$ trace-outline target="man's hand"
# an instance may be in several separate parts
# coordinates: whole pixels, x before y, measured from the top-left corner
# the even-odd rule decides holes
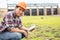
[[[28,38],[28,32],[27,32],[23,30],[23,34],[25,35],[25,38]]]
[[[24,30],[20,30],[19,28],[13,28],[12,27],[11,32],[17,32],[21,33],[25,35],[25,38],[28,38],[28,32]]]
[[[22,28],[21,26],[20,29],[25,30],[27,31],[28,27],[27,29],[23,24]]]

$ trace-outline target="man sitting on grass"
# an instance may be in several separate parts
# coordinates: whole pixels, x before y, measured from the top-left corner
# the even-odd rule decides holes
[[[20,2],[16,4],[14,11],[11,11],[7,13],[6,14],[3,19],[3,22],[2,20],[3,25],[7,27],[4,31],[0,33],[0,39],[5,40],[19,40],[24,37],[28,40],[27,37],[28,39],[28,35],[27,28],[23,26],[21,21],[20,17],[26,9],[26,3],[24,2]]]

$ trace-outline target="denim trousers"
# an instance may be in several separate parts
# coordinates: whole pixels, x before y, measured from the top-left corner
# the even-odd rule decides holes
[[[23,34],[16,32],[3,32],[5,33],[0,33],[0,40],[20,40],[25,37]]]

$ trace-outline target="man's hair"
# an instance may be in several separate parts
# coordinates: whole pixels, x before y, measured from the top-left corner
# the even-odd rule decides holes
[[[20,7],[20,6],[18,6],[16,5],[16,8]],[[25,9],[23,8],[23,11],[25,11]],[[22,8],[22,7],[21,7]]]
[[[16,8],[20,7],[21,6],[17,6],[16,4]]]

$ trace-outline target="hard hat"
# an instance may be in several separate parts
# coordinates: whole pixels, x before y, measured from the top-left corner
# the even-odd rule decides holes
[[[15,5],[22,7],[24,9],[26,9],[27,6],[25,2],[20,2]]]

